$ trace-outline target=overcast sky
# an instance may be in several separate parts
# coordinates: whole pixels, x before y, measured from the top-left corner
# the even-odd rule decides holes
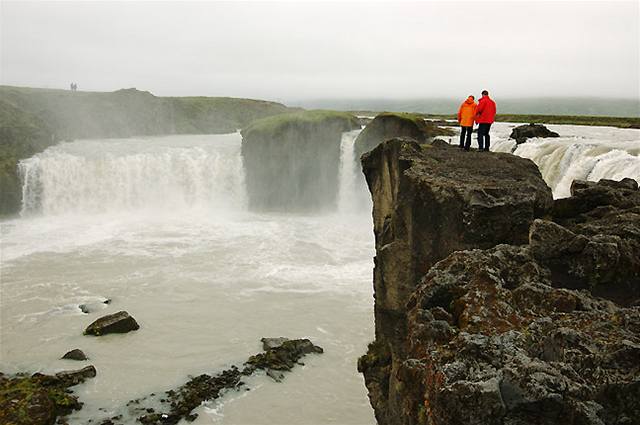
[[[582,1],[434,2],[199,2],[18,2],[0,1],[0,83],[11,85],[66,88],[72,80],[85,90],[110,90],[133,87],[160,95],[214,95],[278,99],[374,97],[459,97],[485,88],[502,97],[537,96],[599,96],[640,98],[640,1]]]

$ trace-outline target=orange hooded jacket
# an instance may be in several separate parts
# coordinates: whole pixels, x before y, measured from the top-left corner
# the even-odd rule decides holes
[[[474,123],[475,114],[477,105],[474,100],[470,95],[461,105],[458,112],[458,121],[462,127],[472,127]]]

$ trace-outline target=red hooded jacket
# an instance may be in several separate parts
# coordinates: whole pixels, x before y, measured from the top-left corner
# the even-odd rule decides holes
[[[496,111],[496,104],[488,95],[484,95],[479,101],[476,110],[475,120],[477,124],[484,123],[493,123],[495,119]]]

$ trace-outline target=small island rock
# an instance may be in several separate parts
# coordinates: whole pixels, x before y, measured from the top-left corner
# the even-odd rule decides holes
[[[78,349],[73,349],[65,354],[62,358],[63,359],[74,360],[81,361],[88,360],[88,358],[82,350]]]
[[[140,328],[136,320],[125,311],[121,311],[116,313],[99,318],[87,327],[84,333],[86,335],[93,335],[98,336],[111,333],[126,333]]]
[[[551,131],[543,125],[539,124],[529,123],[531,124],[519,126],[514,128],[510,136],[511,139],[515,139],[517,144],[521,144],[527,141],[528,138],[541,138],[556,137],[560,137],[558,133]]]

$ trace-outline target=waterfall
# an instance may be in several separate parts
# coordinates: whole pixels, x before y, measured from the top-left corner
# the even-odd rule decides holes
[[[341,140],[340,151],[339,187],[338,208],[339,212],[344,213],[349,213],[359,211],[362,203],[361,201],[363,197],[359,190],[367,190],[360,182],[363,178],[355,159],[354,142],[361,130],[359,129],[343,133]]]
[[[240,135],[234,134],[219,136],[189,136],[143,139],[86,140],[60,144],[19,163],[19,170],[23,184],[22,189],[23,197],[22,216],[37,213],[47,215],[72,213],[87,214],[114,211],[142,210],[171,211],[189,208],[224,210],[244,208],[245,194],[242,161],[240,154]]]
[[[582,180],[597,181],[601,179],[609,179],[618,180],[627,177],[640,181],[640,157],[631,153],[636,146],[624,146],[620,143],[601,144],[581,143],[570,144],[549,142],[545,143],[526,143],[518,147],[514,154],[531,159],[538,165],[545,180],[552,189],[554,198],[561,198],[570,196],[571,183],[575,180]]]
[[[631,178],[640,182],[640,131],[632,129],[623,129],[600,127],[560,126],[547,126],[552,130],[558,132],[562,137],[546,139],[534,138],[518,146],[508,135],[512,126],[503,124],[496,129],[497,141],[492,150],[512,153],[530,159],[538,165],[543,178],[552,190],[554,198],[562,198],[570,196],[571,183],[575,180],[597,181],[601,179],[621,180],[623,178]]]

